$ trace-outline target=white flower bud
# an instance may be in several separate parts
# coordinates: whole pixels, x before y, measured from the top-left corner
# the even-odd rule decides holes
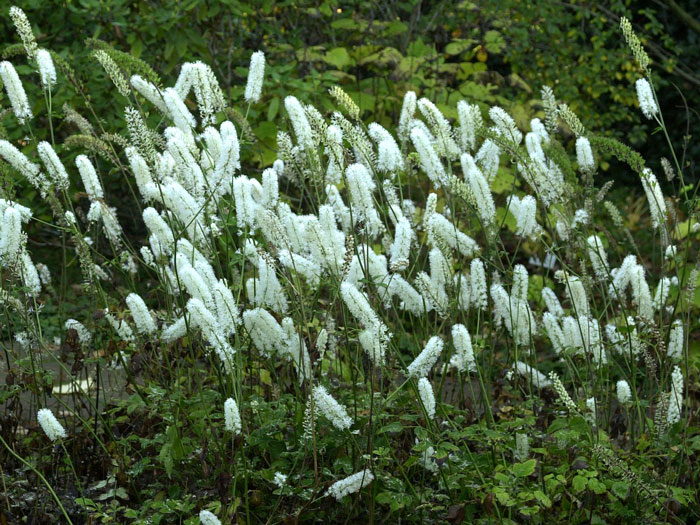
[[[257,103],[260,99],[262,89],[265,66],[265,54],[261,51],[257,51],[251,55],[250,65],[245,93],[244,97],[247,102],[252,103]]]
[[[67,438],[67,433],[65,429],[58,421],[50,409],[44,408],[38,411],[37,416],[38,422],[47,436],[48,436],[51,441],[55,441],[60,438]]]

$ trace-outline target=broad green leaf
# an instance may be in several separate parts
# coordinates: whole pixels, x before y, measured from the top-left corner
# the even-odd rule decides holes
[[[600,481],[596,478],[592,478],[588,480],[588,486],[594,493],[599,495],[607,492],[607,488],[605,484]]]
[[[467,50],[471,49],[474,43],[474,41],[470,39],[459,39],[449,43],[445,48],[445,52],[449,55],[458,55]]]
[[[342,69],[352,64],[353,62],[346,48],[342,47],[339,47],[332,49],[326,53],[323,59],[325,62],[337,68],[338,69]]]
[[[572,484],[572,486],[575,492],[579,492],[583,491],[586,487],[588,482],[588,478],[585,477],[580,475],[576,475],[573,479]]]
[[[531,459],[521,463],[515,463],[513,466],[513,474],[517,477],[526,477],[530,475],[535,471],[536,463],[536,459]]]

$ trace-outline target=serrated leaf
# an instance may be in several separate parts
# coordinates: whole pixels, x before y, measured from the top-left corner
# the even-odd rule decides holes
[[[166,473],[169,478],[172,477],[173,465],[173,460],[171,452],[171,446],[169,443],[165,443],[161,448],[158,456],[166,471]]]

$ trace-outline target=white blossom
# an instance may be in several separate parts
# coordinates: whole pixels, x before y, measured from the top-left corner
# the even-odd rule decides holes
[[[682,409],[684,390],[684,379],[681,371],[678,366],[674,366],[671,376],[671,392],[667,414],[667,421],[669,425],[673,424],[680,421]]]
[[[429,340],[424,348],[420,353],[407,368],[407,376],[419,378],[426,376],[437,361],[442,351],[444,344],[441,338],[437,336],[433,336]]]
[[[604,246],[600,238],[596,234],[588,237],[587,242],[589,258],[595,274],[598,279],[602,281],[607,281],[610,271]]]
[[[585,415],[586,419],[590,424],[594,426],[596,425],[597,417],[596,402],[594,397],[589,397],[591,398],[586,399],[586,406],[588,411]]]
[[[493,181],[499,169],[500,157],[500,149],[497,144],[490,139],[486,139],[482,144],[477,153],[474,159],[484,175],[489,182]]]
[[[509,198],[508,208],[516,219],[516,234],[522,237],[530,238],[534,238],[541,234],[542,230],[536,219],[536,199],[530,195],[526,195],[521,199],[514,195]]]
[[[387,290],[387,295],[399,297],[400,302],[399,307],[415,315],[421,315],[430,310],[430,306],[417,290],[408,282],[404,278],[397,274],[392,274],[388,281]]]
[[[164,100],[163,94],[155,85],[138,75],[133,75],[130,79],[130,83],[134,89],[150,102],[165,115],[170,115],[168,108]]]
[[[498,106],[490,107],[489,116],[501,133],[501,135],[514,144],[519,145],[522,140],[522,134],[518,129],[512,117],[504,110]]]
[[[672,281],[670,277],[663,277],[658,282],[652,303],[655,311],[659,311],[665,306],[668,299]]]
[[[31,59],[35,56],[37,49],[36,40],[30,23],[22,9],[16,6],[12,6],[9,10],[9,15],[22,42],[28,57]]]
[[[516,460],[520,462],[524,462],[529,456],[529,441],[527,433],[516,433],[515,438],[515,445],[514,456]]]
[[[460,142],[462,150],[466,152],[472,152],[476,145],[476,133],[483,123],[481,114],[479,108],[476,104],[471,105],[462,100],[457,103],[458,118],[460,123],[459,134]]]
[[[67,330],[71,329],[75,330],[78,336],[79,342],[83,345],[87,345],[92,341],[92,336],[88,329],[84,325],[78,321],[74,319],[67,319],[64,324],[64,328]]]
[[[199,516],[199,518],[202,525],[221,525],[221,522],[214,514],[207,510],[201,510]]]
[[[312,130],[303,107],[295,97],[290,95],[286,97],[284,103],[297,139],[298,144],[301,150],[311,150],[315,147]]]
[[[580,278],[559,270],[555,275],[561,282],[565,284],[567,294],[571,302],[577,316],[589,316],[589,304],[585,288]]]
[[[157,257],[162,254],[168,256],[172,254],[175,244],[174,236],[171,229],[159,213],[154,208],[150,207],[144,210],[142,215],[144,222],[151,233],[155,242],[151,241],[151,245],[154,253]]]
[[[0,229],[0,258],[6,266],[14,264],[20,255],[24,247],[22,235],[22,216],[20,211],[16,207],[8,206],[2,215],[2,221]]]
[[[632,400],[632,395],[630,387],[627,381],[623,379],[616,382],[616,393],[618,402],[623,406],[628,404]]]
[[[553,348],[558,355],[565,349],[566,344],[564,335],[561,327],[559,323],[559,318],[548,311],[543,314],[543,322],[545,329]]]
[[[377,123],[371,123],[368,129],[370,136],[378,143],[378,153],[377,168],[380,172],[393,173],[404,169],[404,161],[400,150],[393,136],[385,129]]]
[[[668,357],[673,361],[677,362],[681,360],[683,356],[684,346],[684,330],[682,322],[680,320],[676,320],[673,324],[670,333],[667,351]]]
[[[384,230],[384,226],[375,207],[373,199],[373,192],[377,188],[371,176],[366,167],[362,164],[357,163],[349,166],[346,170],[346,178],[350,193],[353,209],[352,207],[353,219],[355,222],[364,221],[365,225],[365,229],[370,236],[374,236]]]
[[[225,108],[225,97],[222,91],[211,67],[200,61],[183,64],[180,75],[174,89],[180,99],[184,100],[191,89],[193,90],[202,119],[202,126],[214,123],[215,119],[215,114]],[[183,131],[187,131],[187,127],[182,127]],[[170,110],[172,109],[166,100]],[[179,123],[175,125],[181,127]]]
[[[345,496],[355,493],[370,484],[374,477],[372,473],[367,469],[366,469],[334,483],[328,490],[326,494],[334,496],[339,501]]]
[[[657,114],[659,110],[653,95],[651,87],[648,81],[644,78],[641,78],[636,81],[635,85],[638,99],[641,111],[647,119],[652,119]]]
[[[190,133],[192,128],[195,128],[197,124],[194,117],[184,103],[183,100],[176,90],[172,88],[166,88],[162,94],[164,103],[168,110],[168,114],[176,126],[184,132],[186,133]]]
[[[242,323],[237,304],[236,305],[232,292],[224,280],[218,280],[213,288],[212,293],[214,301],[217,319],[221,330],[226,337],[233,335],[236,331],[236,327]]]
[[[242,425],[241,418],[238,406],[236,402],[233,398],[228,398],[224,403],[224,417],[225,429],[235,435],[240,434],[242,430]]]
[[[548,144],[550,141],[549,133],[547,132],[546,128],[539,118],[535,118],[530,121],[530,126],[532,131],[540,137],[543,143]]]
[[[185,317],[180,317],[175,321],[161,332],[161,338],[165,343],[171,343],[182,337],[184,337],[187,333],[187,325]]]
[[[525,378],[532,381],[533,386],[539,389],[545,388],[551,385],[550,380],[543,374],[529,365],[518,360],[515,364],[515,368],[518,373]]]
[[[22,125],[25,121],[33,118],[33,114],[23,86],[15,69],[9,61],[4,61],[0,63],[0,77],[2,80],[9,100],[15,116]]]
[[[346,409],[343,405],[337,402],[327,391],[324,387],[319,385],[313,388],[313,398],[316,410],[333,424],[337,429],[344,430],[349,429],[353,422]]]
[[[145,203],[146,202],[159,197],[159,192],[154,182],[149,166],[135,147],[126,147],[126,153],[139,191]]]
[[[485,226],[493,225],[495,218],[495,207],[492,194],[487,180],[478,168],[474,160],[467,152],[461,155],[461,163],[465,179],[471,192],[480,218]]]
[[[511,297],[516,300],[523,301],[527,301],[528,288],[529,282],[529,276],[526,268],[521,264],[516,264],[513,269],[513,280],[511,290]]]
[[[50,144],[46,141],[42,141],[37,145],[37,150],[42,161],[50,176],[52,181],[58,189],[67,190],[69,185],[69,178],[65,168],[61,161]]]
[[[280,472],[276,472],[273,478],[273,482],[278,488],[282,488],[287,482],[288,476]]]
[[[251,55],[250,65],[245,93],[244,97],[247,102],[252,103],[257,103],[260,99],[262,89],[265,66],[265,54],[261,51],[257,51]]]
[[[421,401],[429,419],[435,418],[436,407],[436,403],[433,389],[430,382],[427,378],[423,377],[418,380],[418,390]]]
[[[549,312],[557,318],[560,318],[564,316],[564,312],[560,302],[556,295],[552,289],[548,287],[543,287],[541,294],[546,306]]]
[[[226,370],[230,371],[233,364],[233,356],[235,352],[228,342],[215,317],[202,301],[196,298],[192,298],[187,301],[186,307],[187,311],[190,315],[190,319],[193,326],[200,328],[204,337],[212,346],[223,363]]]
[[[478,244],[471,238],[456,228],[456,226],[441,214],[437,213],[433,213],[428,220],[429,234],[433,236],[446,244],[451,248],[457,251],[465,257],[473,257],[479,250]]]
[[[434,103],[426,98],[421,98],[417,104],[419,110],[432,130],[436,139],[434,143],[435,151],[440,157],[444,157],[449,160],[454,160],[459,156],[460,152],[458,147],[452,136],[452,130],[450,124]]]
[[[595,161],[589,140],[585,137],[579,137],[576,141],[576,151],[579,168],[583,173],[593,173],[595,170]]]
[[[104,194],[103,189],[94,167],[86,155],[78,155],[76,158],[76,164],[82,179],[85,190],[91,200],[104,199]]]
[[[46,192],[46,187],[48,183],[40,173],[40,169],[39,165],[30,162],[27,157],[16,148],[16,147],[6,140],[0,140],[0,156],[27,179],[34,187],[40,190],[42,194]]]
[[[260,353],[266,357],[281,349],[285,338],[285,334],[282,328],[275,318],[268,312],[262,308],[255,308],[243,312],[243,320],[246,330],[250,336],[253,343]]]
[[[47,89],[54,86],[57,80],[56,71],[50,52],[44,49],[39,49],[36,54],[36,58],[42,85],[44,89]]]
[[[485,268],[481,259],[475,259],[471,261],[470,270],[471,287],[470,285],[471,301],[473,306],[481,310],[485,310],[487,306],[488,296]]]
[[[646,167],[641,176],[642,183],[649,205],[653,224],[655,228],[659,228],[665,224],[667,213],[666,204],[659,184],[654,174]]]
[[[414,117],[416,108],[416,93],[412,91],[409,91],[404,94],[403,102],[398,125],[398,134],[401,141],[405,142],[408,138],[411,123]]]
[[[444,168],[429,138],[423,130],[419,127],[414,127],[410,132],[410,137],[416,150],[419,155],[422,169],[437,189],[447,182],[447,176]]]
[[[457,368],[461,372],[477,372],[476,363],[470,335],[466,327],[461,324],[456,324],[451,327],[452,341],[455,349],[455,353],[450,360],[450,366]]]
[[[65,429],[55,417],[50,409],[43,408],[38,411],[37,416],[38,422],[47,436],[51,441],[55,441],[60,438],[67,438],[67,433]]]
[[[408,267],[412,241],[414,234],[410,223],[405,217],[401,217],[397,222],[395,232],[394,241],[391,246],[389,251],[391,263],[391,269],[394,271],[400,271],[404,270]]]
[[[23,285],[28,296],[35,297],[41,292],[41,282],[37,270],[26,249],[22,249],[20,256],[20,272]]]
[[[130,293],[125,299],[136,325],[136,329],[138,333],[150,335],[156,331],[156,326],[149,310],[142,298],[137,293]]]

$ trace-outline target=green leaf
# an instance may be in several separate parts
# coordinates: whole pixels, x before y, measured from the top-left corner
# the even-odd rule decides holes
[[[405,23],[398,20],[396,20],[389,23],[383,31],[382,33],[384,37],[395,36],[401,34],[407,31],[408,27]]]
[[[474,43],[474,41],[470,39],[459,39],[449,43],[445,48],[445,52],[450,55],[458,55],[467,50],[471,48]]]
[[[333,21],[330,26],[334,29],[360,29],[360,24],[351,18],[344,18]]]
[[[499,32],[494,30],[489,30],[484,36],[484,45],[486,49],[489,53],[499,53],[506,45],[505,41]]]
[[[92,510],[97,510],[99,506],[99,505],[95,503],[92,499],[79,497],[75,499],[75,503],[81,506],[88,508]]]
[[[280,105],[280,97],[275,97],[270,101],[267,112],[267,121],[274,121],[275,117],[277,116]]]
[[[551,499],[545,494],[540,490],[535,490],[534,493],[535,498],[546,508],[550,508],[552,504]]]
[[[352,60],[347,50],[343,47],[340,47],[329,50],[325,55],[323,61],[337,68],[338,69],[342,69],[352,64]]]
[[[400,422],[396,421],[394,421],[384,426],[379,430],[379,434],[390,432],[388,433],[395,433],[400,432],[403,430],[403,426]]]
[[[178,431],[176,426],[169,426],[166,433],[171,446],[171,453],[174,460],[181,460],[184,456],[184,449],[181,442]]]
[[[169,478],[172,477],[173,465],[173,461],[171,451],[171,446],[169,443],[165,443],[161,448],[159,455],[159,460],[162,462],[167,474]]]
[[[589,480],[585,477],[580,475],[576,475],[573,479],[572,484],[573,489],[574,488],[575,492],[579,492],[583,491],[586,487]]]
[[[511,497],[509,493],[504,489],[500,487],[494,487],[494,493],[497,499],[500,504],[506,506],[512,506],[515,502]]]
[[[588,486],[594,493],[599,495],[607,492],[607,488],[605,484],[595,478],[588,479]]]
[[[627,499],[629,492],[629,484],[620,481],[616,481],[612,483],[611,490],[616,496],[622,500]]]
[[[536,459],[531,459],[522,463],[517,463],[513,465],[513,474],[517,477],[526,477],[534,473],[536,465]]]

